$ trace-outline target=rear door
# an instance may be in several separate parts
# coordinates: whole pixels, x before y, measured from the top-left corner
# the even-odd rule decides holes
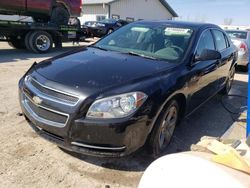
[[[222,57],[218,64],[218,69],[216,70],[218,77],[219,81],[218,82],[218,89],[222,88],[224,85],[228,77],[229,71],[233,61],[234,55],[234,51],[230,45],[229,41],[226,35],[222,31],[215,29],[212,30],[216,46],[216,50],[220,52],[222,56]]]
[[[4,10],[9,11],[12,13],[13,12],[18,12],[16,13],[23,12],[25,10],[26,4],[26,0],[0,0],[0,10]]]
[[[196,108],[216,93],[218,86],[218,77],[217,72],[218,64],[218,60],[209,60],[207,61],[198,61],[193,64],[189,72],[189,80],[187,84],[191,94],[190,103],[188,111],[190,112]],[[213,38],[213,36],[210,29],[204,31],[201,35],[197,45],[196,50],[194,54],[195,56],[199,56],[205,48],[206,49],[215,50],[215,44]]]
[[[41,14],[45,14],[50,15],[51,10],[53,5],[55,2],[54,0],[27,0],[27,11],[29,12]]]

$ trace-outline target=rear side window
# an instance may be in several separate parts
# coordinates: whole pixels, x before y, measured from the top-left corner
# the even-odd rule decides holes
[[[206,49],[215,50],[214,42],[212,34],[210,30],[208,30],[204,32],[203,33],[200,38],[197,48],[196,55],[199,56],[200,56],[203,50]]]
[[[227,48],[227,43],[225,38],[224,33],[218,30],[213,30],[215,40],[216,46],[218,51],[221,51]]]

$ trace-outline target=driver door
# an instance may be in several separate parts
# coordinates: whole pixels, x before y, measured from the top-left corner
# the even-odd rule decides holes
[[[190,79],[188,83],[187,84],[191,92],[191,97],[190,101],[189,112],[193,110],[215,94],[217,92],[218,88],[218,72],[217,72],[219,60],[207,60],[205,61],[201,61],[193,62],[193,64],[190,71],[189,78]],[[197,56],[201,55],[202,51],[205,49],[216,50],[215,46],[213,36],[210,30],[207,30],[202,33],[195,52],[195,56]]]

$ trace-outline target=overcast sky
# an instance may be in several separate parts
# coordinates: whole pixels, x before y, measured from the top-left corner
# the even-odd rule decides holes
[[[227,20],[232,19],[232,25],[246,25],[250,26],[250,0],[167,0],[167,1],[177,13],[180,17],[182,20],[195,21],[204,21],[217,24],[224,24],[224,20],[227,19]]]

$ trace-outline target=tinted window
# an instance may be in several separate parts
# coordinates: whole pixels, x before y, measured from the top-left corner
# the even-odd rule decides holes
[[[208,30],[204,32],[201,37],[198,44],[196,55],[199,55],[197,56],[201,55],[202,51],[205,49],[215,50],[215,48],[212,34],[210,30]]]
[[[167,60],[173,62],[180,62],[186,51],[189,44],[189,41],[192,35],[193,30],[188,28],[181,28],[162,25],[154,26],[156,25],[141,24],[133,23],[135,24],[130,24],[123,27],[110,35],[109,35],[95,44],[97,46],[109,50],[116,51],[124,53],[131,53],[147,57],[158,59],[162,59]]]
[[[223,50],[227,48],[227,46],[224,34],[223,32],[217,30],[213,30],[214,35],[215,39],[216,46],[218,51],[219,51]]]

